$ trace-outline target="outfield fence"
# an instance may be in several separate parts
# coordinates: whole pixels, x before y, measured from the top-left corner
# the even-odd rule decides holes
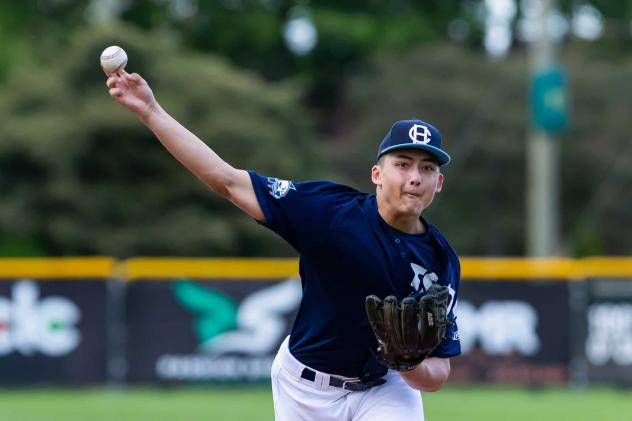
[[[121,261],[106,257],[40,259],[0,259],[0,385],[164,384],[246,382],[268,382],[271,362],[280,343],[289,332],[300,301],[301,293],[297,259],[182,259],[138,258]],[[592,258],[576,259],[462,259],[462,281],[457,312],[463,355],[452,360],[451,382],[542,385],[591,384],[632,385],[632,258]]]

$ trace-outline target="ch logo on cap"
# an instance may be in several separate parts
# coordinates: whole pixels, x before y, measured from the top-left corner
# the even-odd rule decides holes
[[[430,142],[431,132],[426,126],[422,125],[414,124],[409,131],[409,136],[413,143],[417,143],[426,144]]]

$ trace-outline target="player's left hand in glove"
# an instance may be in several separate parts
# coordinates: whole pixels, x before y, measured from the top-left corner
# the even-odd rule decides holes
[[[434,284],[428,290],[426,294],[418,300],[412,297],[407,297],[400,301],[394,296],[389,296],[382,300],[373,294],[366,298],[365,306],[368,319],[379,344],[377,357],[380,362],[392,369],[400,371],[411,371],[424,360],[441,342],[445,336],[448,323],[447,310],[449,299],[448,287]]]

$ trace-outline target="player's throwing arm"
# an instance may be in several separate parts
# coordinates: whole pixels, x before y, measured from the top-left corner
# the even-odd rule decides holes
[[[172,117],[160,106],[147,82],[137,73],[129,73],[119,66],[115,71],[110,73],[104,68],[108,77],[106,84],[109,89],[109,94],[121,105],[133,112],[156,136],[168,151],[191,172],[215,192],[226,198],[252,217],[258,220],[263,220],[263,214],[255,195],[248,172],[234,168],[223,160],[206,144]]]

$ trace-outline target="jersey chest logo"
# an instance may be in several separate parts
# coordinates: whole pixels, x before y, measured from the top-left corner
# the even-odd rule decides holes
[[[438,281],[438,277],[434,272],[430,272],[425,268],[415,263],[410,263],[414,275],[410,285],[413,289],[413,294],[419,294],[417,293],[425,294],[430,287]],[[448,289],[450,297],[450,301],[448,305],[448,312],[452,311],[456,306],[455,296],[456,292],[451,285],[448,285]]]
[[[413,278],[410,284],[414,291],[415,292],[426,292],[430,287],[430,286],[438,281],[438,276],[434,272],[430,272],[425,268],[417,264],[411,262],[410,264],[414,274]]]

